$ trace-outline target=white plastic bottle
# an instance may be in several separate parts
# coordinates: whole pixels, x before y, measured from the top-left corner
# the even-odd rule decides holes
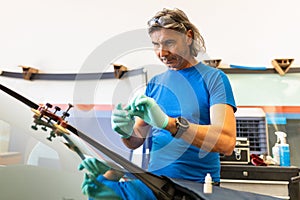
[[[213,189],[212,184],[212,178],[210,174],[211,173],[207,173],[206,178],[205,176],[205,181],[203,189],[203,193],[208,194],[212,193],[212,187]]]
[[[280,161],[279,146],[279,141],[280,143],[279,139],[278,132],[275,132],[276,137],[277,135],[277,140],[275,144],[272,148],[272,154],[273,158],[276,163],[276,165],[280,165]]]
[[[287,144],[286,140],[287,134],[283,132],[278,132],[280,131],[276,132],[279,138],[280,143],[279,144],[279,148],[280,162],[280,166],[290,166],[290,151],[289,144]]]

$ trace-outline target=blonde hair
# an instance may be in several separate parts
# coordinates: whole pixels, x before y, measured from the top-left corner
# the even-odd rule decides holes
[[[205,44],[204,40],[196,26],[190,22],[188,18],[184,12],[179,9],[176,8],[172,10],[164,8],[163,10],[158,12],[152,19],[148,21],[148,33],[150,34],[155,31],[161,29],[161,28],[170,29],[183,33],[185,33],[189,30],[191,30],[193,35],[193,41],[190,47],[191,53],[194,57],[196,57],[200,51],[205,52],[206,50]]]

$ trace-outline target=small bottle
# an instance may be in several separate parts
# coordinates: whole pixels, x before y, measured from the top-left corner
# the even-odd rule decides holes
[[[281,144],[280,147],[280,166],[290,166],[290,153],[289,144]]]
[[[280,164],[280,166],[290,166],[290,151],[289,144],[287,144],[286,140],[287,134],[283,132],[277,131],[279,132],[275,132],[278,134],[280,142],[279,145]]]
[[[275,132],[276,137],[277,135],[277,140],[275,144],[272,148],[272,155],[275,162],[276,162],[275,165],[280,165],[280,161],[279,146],[279,141],[280,143],[279,139],[278,132]]]
[[[203,193],[208,194],[212,193],[212,178],[210,174],[211,173],[207,173],[206,178],[205,176],[205,181],[203,189]]]

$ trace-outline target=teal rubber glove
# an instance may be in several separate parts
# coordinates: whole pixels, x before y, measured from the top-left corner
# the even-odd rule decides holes
[[[122,138],[128,138],[132,135],[133,131],[133,127],[135,122],[133,117],[130,114],[129,116],[128,110],[126,110],[122,108],[121,104],[118,104],[114,110],[113,110],[111,119],[112,129],[116,132],[120,134]]]
[[[147,123],[152,126],[154,126],[160,128],[165,128],[168,124],[168,117],[161,109],[154,99],[146,96],[147,95],[138,95],[130,104],[126,109],[130,109],[130,115],[134,115],[139,117],[141,118]]]
[[[83,194],[96,200],[97,199],[115,200],[119,200],[122,198],[116,194],[112,189],[99,182],[93,178],[91,178],[87,173],[86,175],[85,173],[83,182],[81,186],[81,190]]]
[[[95,178],[96,178],[100,175],[104,174],[106,171],[110,170],[110,168],[106,163],[102,162],[95,158],[85,158],[80,164],[78,167],[78,170],[82,170],[85,169]]]

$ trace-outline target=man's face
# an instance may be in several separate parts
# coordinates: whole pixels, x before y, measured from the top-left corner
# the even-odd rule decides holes
[[[190,66],[189,64],[189,60],[193,58],[190,53],[190,46],[192,42],[192,39],[189,32],[186,34],[181,33],[173,30],[163,28],[158,30],[151,33],[150,35],[152,42],[154,46],[154,50],[159,59],[168,67],[173,70],[179,70]]]

